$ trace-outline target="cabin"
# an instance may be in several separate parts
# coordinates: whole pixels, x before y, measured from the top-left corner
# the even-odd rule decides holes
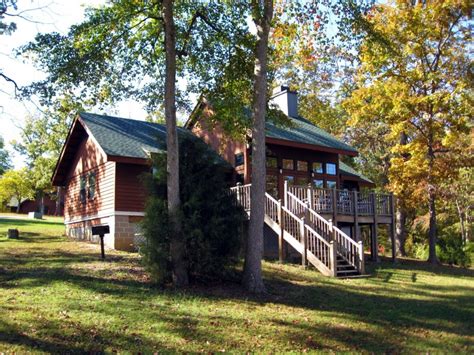
[[[296,252],[304,264],[311,263],[326,275],[339,276],[351,273],[363,273],[364,251],[369,251],[373,260],[378,258],[378,228],[385,224],[392,240],[392,254],[394,250],[394,203],[392,195],[374,193],[372,181],[343,162],[344,158],[357,156],[357,150],[298,115],[297,93],[282,85],[275,91],[271,99],[288,117],[290,124],[284,126],[266,122],[266,188],[265,217],[265,256],[277,255],[282,260],[284,253]],[[139,232],[139,222],[143,219],[147,192],[141,180],[143,174],[152,172],[150,155],[166,152],[166,128],[160,124],[81,112],[72,124],[52,177],[53,185],[62,187],[65,192],[64,211],[67,236],[96,243],[99,237],[91,235],[91,226],[107,223],[110,229],[104,240],[106,247],[122,250],[134,250]],[[239,203],[250,213],[251,159],[251,136],[238,140],[228,137],[221,128],[210,121],[211,106],[201,99],[184,126],[178,129],[179,137],[188,137],[198,144],[206,145],[214,154],[217,161],[229,174],[229,184]]]
[[[369,189],[376,187],[372,181],[343,162],[344,157],[354,157],[358,155],[357,150],[318,127],[298,114],[298,94],[285,86],[278,86],[270,99],[288,118],[291,124],[283,126],[267,121],[266,126],[266,191],[276,201],[281,200],[283,205],[288,207],[288,192],[303,203],[308,203],[311,209],[355,241],[362,241],[362,234],[368,237],[365,243],[373,259],[377,261],[379,245],[377,234],[379,225],[385,225],[392,241],[392,254],[394,246],[394,215],[393,196],[388,194],[377,194]],[[239,142],[227,136],[215,121],[211,121],[212,106],[204,100],[200,101],[184,126],[201,138],[235,168],[235,181],[248,187],[251,183],[251,139],[250,134]]]
[[[17,198],[13,197],[7,205],[7,208],[13,213],[27,214],[31,212],[41,212],[41,206],[40,202],[36,199],[23,199],[19,202]],[[63,216],[64,196],[61,194],[59,197],[59,202],[58,199],[57,193],[54,194],[50,193],[45,193],[43,200],[43,207],[44,215],[57,216]]]
[[[54,186],[60,186],[65,190],[64,205],[64,217],[67,235],[72,238],[98,243],[98,237],[91,234],[91,226],[105,224],[110,227],[110,233],[104,236],[104,244],[109,248],[128,251],[134,250],[140,222],[143,218],[147,193],[141,179],[144,173],[152,172],[150,156],[154,154],[166,152],[166,128],[160,124],[89,113],[79,113],[71,126],[54,171],[52,182]],[[183,127],[178,129],[178,136],[193,139],[196,144],[205,144]],[[231,167],[215,153],[217,163],[230,171]]]

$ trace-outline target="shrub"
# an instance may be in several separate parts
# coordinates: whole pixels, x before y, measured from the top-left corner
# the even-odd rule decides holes
[[[461,236],[454,228],[448,227],[443,230],[443,235],[441,235],[438,241],[439,249],[438,257],[441,262],[466,267],[470,266],[471,260],[470,250],[467,246],[463,244]]]
[[[185,240],[185,254],[190,277],[195,280],[214,279],[226,277],[232,266],[238,261],[238,257],[241,247],[241,232],[244,213],[241,208],[236,206],[234,197],[229,193],[228,175],[230,166],[223,165],[223,160],[204,143],[196,138],[181,138],[180,143],[180,186],[181,208],[180,218],[182,225],[182,230]],[[141,249],[144,262],[155,280],[161,283],[169,281],[171,272],[170,265],[168,219],[166,199],[166,157],[162,155],[155,158],[153,163],[156,173],[147,179],[150,193],[145,212],[145,216],[142,227],[146,243]]]

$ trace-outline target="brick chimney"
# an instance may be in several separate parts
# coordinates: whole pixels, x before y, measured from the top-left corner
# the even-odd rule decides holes
[[[270,103],[275,104],[284,113],[288,116],[294,117],[298,117],[298,108],[297,91],[290,91],[288,86],[281,85],[274,88],[273,93],[270,99]]]

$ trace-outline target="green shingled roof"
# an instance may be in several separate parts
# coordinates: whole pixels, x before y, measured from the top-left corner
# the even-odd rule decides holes
[[[346,175],[353,176],[358,178],[369,183],[374,183],[370,179],[366,177],[362,174],[358,172],[354,169],[341,161],[339,161],[339,169],[341,174]]]
[[[270,122],[266,122],[266,137],[286,140],[296,142],[315,145],[324,147],[353,152],[357,152],[357,150],[336,138],[327,132],[318,127],[309,121],[301,117],[296,118],[294,117],[288,117],[291,122],[291,127],[284,127],[278,126],[274,123]]]
[[[112,156],[148,159],[150,153],[166,152],[166,127],[160,124],[124,118],[88,113],[80,113],[79,116],[103,150],[107,155]],[[178,136],[181,138],[191,139],[197,144],[204,144],[208,147],[206,143],[186,129],[178,127]],[[230,167],[230,164],[213,151],[215,156],[215,163],[222,164]]]

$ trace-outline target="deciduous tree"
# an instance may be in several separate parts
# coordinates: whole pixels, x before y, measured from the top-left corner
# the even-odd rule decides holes
[[[436,207],[442,182],[457,174],[466,161],[459,159],[464,148],[454,144],[469,133],[468,124],[472,111],[472,101],[469,96],[470,80],[472,75],[467,43],[470,37],[468,18],[472,10],[472,2],[459,0],[416,2],[400,0],[374,7],[365,19],[371,30],[376,36],[368,36],[361,47],[360,56],[362,64],[358,73],[358,88],[345,104],[351,115],[351,124],[356,127],[371,122],[383,122],[390,130],[386,136],[391,142],[390,189],[399,195],[408,193],[407,203],[415,207],[426,206],[429,212],[429,262],[437,263],[436,252],[437,226]],[[402,133],[407,135],[406,145],[398,139]]]
[[[23,199],[28,198],[32,198],[34,195],[34,190],[31,181],[30,177],[26,168],[18,170],[9,170],[4,174],[0,178],[0,203],[8,203],[12,198],[16,198],[18,202],[17,209],[18,214],[20,210],[20,205]]]

